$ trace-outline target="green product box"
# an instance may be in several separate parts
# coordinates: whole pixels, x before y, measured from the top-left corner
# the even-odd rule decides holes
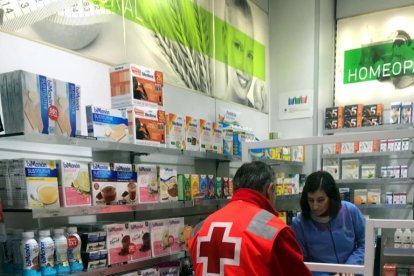
[[[178,200],[181,201],[186,201],[191,200],[191,191],[190,174],[179,174],[178,177]]]
[[[216,198],[223,198],[222,187],[222,178],[220,177],[216,177],[215,180],[215,190],[214,188]]]

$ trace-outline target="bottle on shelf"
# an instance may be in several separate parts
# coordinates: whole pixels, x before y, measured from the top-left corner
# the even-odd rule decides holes
[[[77,233],[77,227],[68,227],[67,229],[68,237],[67,235],[68,253],[68,259],[71,273],[77,273],[83,271],[83,265],[81,257],[80,248],[81,250],[81,241],[80,237]]]
[[[13,229],[8,228],[6,231],[7,235],[7,239],[6,240],[2,245],[2,263],[4,271],[4,272],[8,273],[12,273],[13,271],[13,256],[12,241]]]
[[[394,234],[394,248],[400,248],[402,247],[403,237],[403,233],[401,228],[400,228],[396,229],[396,230]]]
[[[12,248],[13,268],[13,272],[17,274],[21,274],[22,272],[23,262],[21,253],[20,249],[21,239],[23,231],[23,229],[15,229],[13,230],[12,239],[12,245],[11,243]]]
[[[39,232],[39,246],[40,250],[39,254],[40,264],[40,268],[42,276],[53,276],[57,275],[57,271],[55,266],[54,257],[55,247],[54,242],[50,236],[50,230],[42,230],[40,231]]]
[[[67,239],[64,234],[64,229],[62,228],[58,228],[53,231],[54,236],[53,238],[55,246],[55,259],[54,257],[57,273],[57,275],[67,275],[70,273],[70,269],[68,259],[68,250]]]
[[[411,230],[407,228],[407,229],[404,230],[403,235],[403,243],[402,248],[411,248]]]
[[[38,271],[39,267],[39,246],[37,242],[34,238],[34,232],[28,231],[30,232],[22,232],[22,240],[20,248],[21,253],[23,262],[22,269],[23,267],[23,276],[40,276],[40,272]]]

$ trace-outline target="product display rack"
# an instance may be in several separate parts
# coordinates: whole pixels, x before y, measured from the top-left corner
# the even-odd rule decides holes
[[[413,124],[382,124],[384,125],[371,126],[355,128],[350,128],[330,129],[324,129],[322,134],[326,135],[344,133],[366,132],[375,131],[390,131],[401,130],[411,128],[413,128],[414,126]]]
[[[303,162],[293,161],[282,160],[270,159],[265,159],[255,158],[251,160],[254,161],[261,161],[271,166],[286,166],[301,167],[303,166]]]
[[[414,257],[414,248],[401,248],[385,247],[383,252],[384,256],[393,256],[400,257],[398,256],[405,257]]]

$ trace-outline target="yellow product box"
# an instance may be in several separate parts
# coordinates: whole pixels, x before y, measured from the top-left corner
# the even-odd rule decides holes
[[[299,145],[297,146],[292,146],[291,149],[291,161],[300,162],[304,162],[305,158],[305,146],[303,145]]]
[[[195,174],[191,174],[190,176],[191,194],[191,199],[195,199],[200,193],[199,184],[199,175]]]
[[[154,108],[163,107],[163,73],[159,71],[138,65],[128,64],[121,65],[115,66],[110,69],[111,101],[113,108],[118,108],[136,105],[140,105],[149,106]]]
[[[282,150],[282,160],[287,161],[291,161],[291,148],[289,147],[283,147]]]
[[[185,119],[183,116],[176,114],[172,113],[168,113],[167,115],[166,113],[166,144],[168,148],[173,148],[181,150],[185,148]]]
[[[186,116],[185,121],[185,150],[198,151],[200,150],[200,129],[199,120],[195,118],[190,116]]]
[[[367,196],[367,203],[370,204],[381,204],[381,189],[368,189]]]

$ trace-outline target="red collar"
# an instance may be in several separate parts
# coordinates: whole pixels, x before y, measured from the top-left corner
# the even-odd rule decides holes
[[[251,203],[259,207],[268,211],[276,216],[278,216],[278,212],[273,208],[269,200],[264,196],[258,192],[252,189],[246,188],[238,188],[234,193],[232,198],[229,202],[240,200]]]

